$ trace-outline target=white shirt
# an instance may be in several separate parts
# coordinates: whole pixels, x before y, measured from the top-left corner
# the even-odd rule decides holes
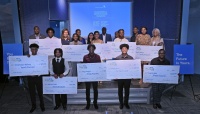
[[[113,41],[116,42],[129,42],[126,38],[120,39],[121,38],[117,38]]]
[[[47,39],[59,39],[57,37],[53,36],[52,38],[48,37],[44,38]]]
[[[106,43],[106,33],[104,36],[102,33],[103,38],[103,42]]]
[[[65,60],[64,63],[65,67],[65,71],[64,71],[63,75],[67,75],[68,74],[70,70],[69,71],[70,67],[69,69],[69,65],[68,61]],[[50,67],[49,72],[50,70],[50,75],[54,75],[55,73],[53,71],[52,59],[50,62]],[[57,63],[57,59],[60,63],[61,60],[61,57],[59,58],[56,57],[55,59]]]
[[[38,39],[40,39],[40,34],[36,35],[35,33],[35,38]]]

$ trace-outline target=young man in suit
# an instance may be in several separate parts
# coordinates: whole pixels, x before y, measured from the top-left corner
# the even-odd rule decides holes
[[[46,38],[46,36],[42,34],[40,34],[40,28],[37,26],[35,26],[34,29],[34,34],[30,36],[29,35],[29,39],[42,39]]]
[[[61,48],[57,48],[54,50],[54,54],[55,58],[53,58],[51,63],[50,66],[50,74],[54,76],[55,79],[59,78],[57,77],[61,78],[65,76],[69,73],[69,66],[68,61],[66,61],[63,57],[62,59],[63,53],[63,52]],[[56,107],[55,105],[54,110],[57,110],[60,106],[62,104],[64,110],[68,109],[67,108],[66,106],[67,102],[67,94],[55,94]]]
[[[28,86],[31,99],[32,105],[32,109],[31,107],[30,113],[34,112],[34,111],[36,108],[36,88],[37,90],[40,102],[40,107],[42,112],[46,111],[45,110],[43,97],[43,93],[42,80],[42,76],[35,75],[33,76],[28,76]],[[39,47],[37,44],[31,44],[30,47],[31,51],[31,55],[28,55],[28,57],[33,56],[37,56],[37,54]]]
[[[107,41],[112,41],[112,39],[111,34],[107,34],[106,31],[107,31],[106,27],[103,27],[102,30],[102,34],[100,34],[100,39],[105,43],[109,42]]]

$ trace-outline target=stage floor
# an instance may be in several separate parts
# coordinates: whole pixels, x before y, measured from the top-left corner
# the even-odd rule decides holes
[[[172,100],[170,102],[169,97],[169,95],[167,95],[172,93],[170,92],[165,93],[162,98],[161,104],[163,107],[163,109],[153,109],[152,104],[138,104],[132,103],[134,104],[129,104],[131,108],[129,110],[125,108],[123,110],[119,109],[119,104],[99,104],[99,110],[95,110],[92,104],[90,110],[82,110],[85,108],[85,104],[82,105],[78,104],[70,105],[69,103],[67,106],[67,111],[63,111],[62,107],[57,110],[53,110],[54,106],[52,105],[52,101],[49,100],[45,98],[44,99],[46,111],[42,113],[39,107],[39,99],[37,95],[36,94],[37,100],[37,108],[34,114],[105,114],[106,112],[109,114],[128,114],[132,113],[137,114],[162,114],[160,113],[169,114],[200,114],[200,102],[196,102],[193,97],[192,95],[192,91],[188,76],[186,76],[184,82],[178,86]],[[0,101],[0,113],[3,114],[28,114],[31,107],[30,101],[29,92],[22,87],[23,86],[19,86],[18,87],[19,83],[14,81],[9,81],[11,82],[7,83],[1,98]],[[200,93],[200,86],[199,84],[200,78],[199,74],[198,76],[191,76],[194,88],[195,93]],[[3,88],[4,84],[0,82],[0,90]]]
[[[119,103],[118,96],[118,85],[117,81],[106,81],[108,82],[103,82],[98,84],[98,104],[117,104]],[[139,84],[139,81],[141,80],[132,80],[131,83],[130,88],[129,103],[139,103],[148,104],[150,103],[150,99],[151,85],[149,84]],[[68,96],[68,104],[86,104],[85,87],[85,83],[80,83],[78,86],[77,94],[69,95]],[[90,94],[91,100],[92,102],[93,100],[93,90],[91,85],[91,91],[90,89],[91,96]]]

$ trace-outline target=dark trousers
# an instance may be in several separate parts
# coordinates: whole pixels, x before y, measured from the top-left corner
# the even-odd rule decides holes
[[[86,98],[87,104],[90,104],[90,100],[91,102],[90,97],[90,89],[92,83],[94,94],[94,99],[93,103],[96,104],[97,104],[98,94],[98,82],[85,82],[86,88]]]
[[[120,104],[124,104],[122,103],[127,104],[128,104],[129,97],[130,87],[131,79],[119,79],[118,82],[118,95]],[[125,93],[124,102],[123,101],[123,87],[125,89]]]
[[[40,77],[36,76],[30,77],[32,76],[28,77],[28,84],[30,96],[31,98],[32,106],[36,106],[36,88],[37,90],[40,102],[40,105],[41,107],[44,106],[43,95],[43,89],[42,80],[42,76],[38,76]]]
[[[153,98],[153,104],[160,103],[161,102],[162,92],[163,92],[165,88],[165,84],[158,84],[154,83],[152,84]]]
[[[66,106],[67,102],[67,95],[65,94],[55,94],[55,96],[56,106],[60,106],[62,102],[62,106]]]

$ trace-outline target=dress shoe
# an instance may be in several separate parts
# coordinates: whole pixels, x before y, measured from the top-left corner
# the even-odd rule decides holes
[[[128,109],[130,109],[130,106],[127,104],[123,105]]]
[[[63,107],[63,110],[67,110],[67,108],[65,104]]]
[[[123,109],[123,104],[120,104],[119,108],[122,109]]]
[[[34,111],[36,108],[36,106],[32,106],[31,111],[30,109],[30,113],[34,112]]]
[[[54,108],[54,110],[56,110],[61,106],[56,105]]]
[[[45,111],[45,107],[43,106],[40,107],[42,112],[44,112]]]
[[[95,102],[94,107],[96,109],[98,109],[98,106]]]
[[[156,104],[156,106],[160,109],[162,109],[162,107],[160,103]]]
[[[85,108],[87,110],[90,108],[90,104],[87,104]]]
[[[153,108],[156,109],[157,109],[157,105],[155,104],[153,104]]]

